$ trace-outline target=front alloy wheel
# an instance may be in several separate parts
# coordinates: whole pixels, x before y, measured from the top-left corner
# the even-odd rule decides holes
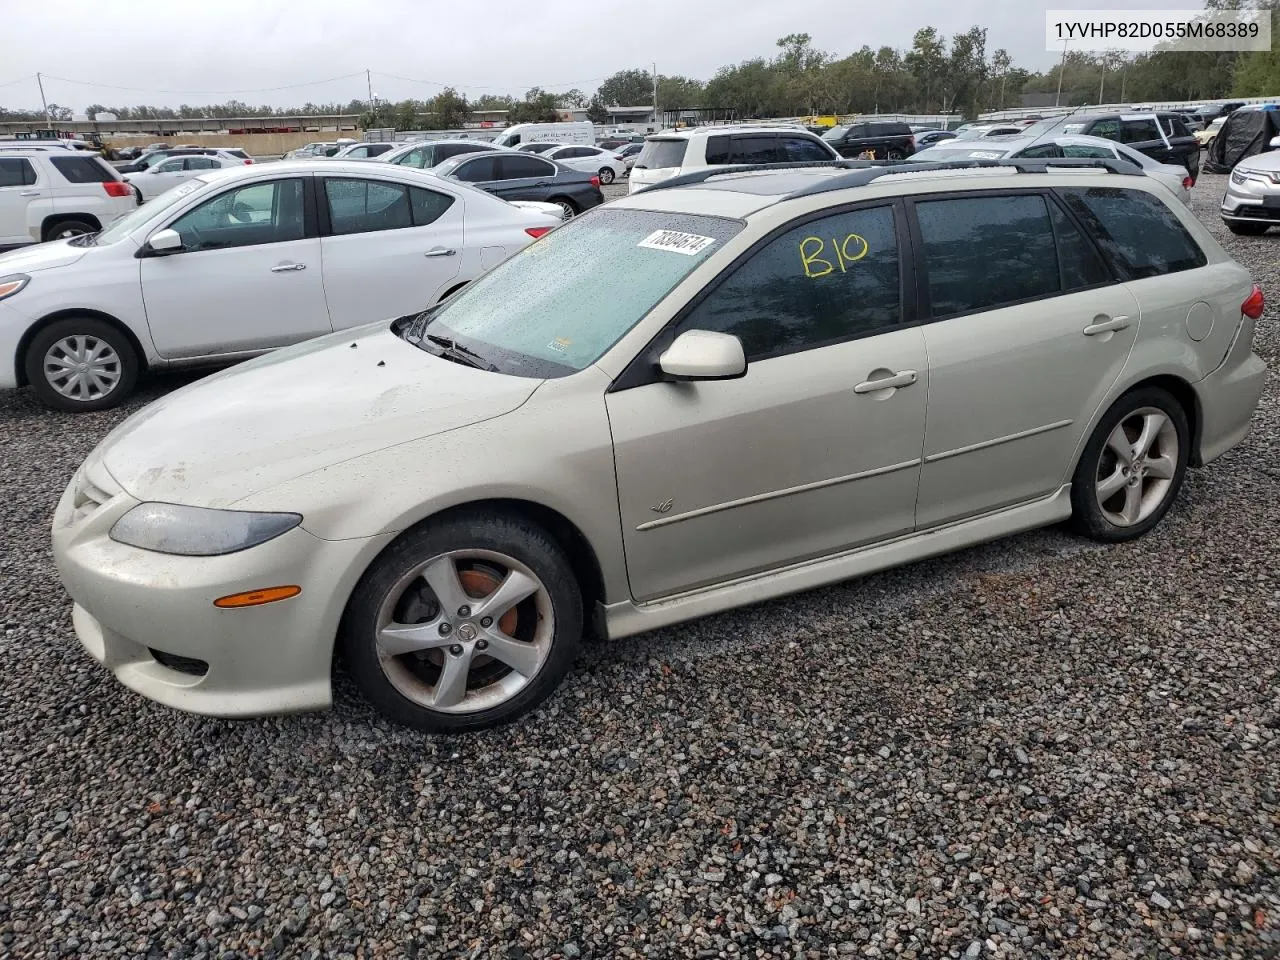
[[[615,174],[612,168],[606,167],[600,169],[598,175],[602,184],[607,185],[613,183],[615,178]]]
[[[483,514],[466,511],[429,521],[401,538],[374,563],[353,594],[343,625],[343,646],[354,680],[368,699],[389,719],[435,733],[479,729],[507,722],[533,708],[554,690],[575,656],[582,629],[582,600],[569,562],[553,537],[516,513]]]

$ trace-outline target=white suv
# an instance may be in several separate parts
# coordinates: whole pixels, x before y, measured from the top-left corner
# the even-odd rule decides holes
[[[629,193],[679,174],[710,166],[748,164],[821,162],[841,159],[839,154],[820,138],[797,126],[714,126],[667,132],[648,137],[631,171]]]
[[[0,151],[0,247],[22,245],[97,232],[138,205],[132,188],[122,180],[115,170],[98,156],[57,150],[30,149]]]

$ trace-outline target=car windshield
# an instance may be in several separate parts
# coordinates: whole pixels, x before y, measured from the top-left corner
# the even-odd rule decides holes
[[[848,126],[836,126],[831,128],[822,135],[822,139],[836,141],[842,139],[849,128]]]
[[[602,209],[556,229],[472,284],[446,303],[421,315],[402,334],[426,351],[468,356],[480,366],[510,375],[543,378],[566,376],[593,364],[695,268],[744,227],[741,221],[717,217],[626,209]]]
[[[986,146],[976,143],[969,146],[960,147],[954,146],[954,138],[939,145],[922,150],[908,157],[909,162],[929,162],[952,161],[972,159],[1001,159],[1010,152],[1006,146]]]
[[[159,195],[156,199],[136,208],[113,222],[104,230],[91,236],[86,245],[104,245],[116,242],[131,233],[137,228],[186,198],[191,193],[205,185],[206,181],[200,178],[193,178]]]

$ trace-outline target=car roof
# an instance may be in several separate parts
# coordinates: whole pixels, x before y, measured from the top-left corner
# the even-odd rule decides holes
[[[673,139],[690,139],[697,137],[725,134],[759,133],[764,134],[786,133],[791,134],[799,133],[809,136],[816,136],[801,125],[770,124],[768,125],[727,125],[705,126],[682,130],[662,131],[647,138],[656,140]]]

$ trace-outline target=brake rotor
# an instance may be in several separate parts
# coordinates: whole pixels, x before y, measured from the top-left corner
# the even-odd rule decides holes
[[[501,584],[501,578],[488,567],[473,567],[458,571],[459,581],[467,595],[474,599],[481,599],[488,596],[498,589]],[[498,628],[509,636],[514,636],[518,617],[517,610],[513,607],[497,621]]]

